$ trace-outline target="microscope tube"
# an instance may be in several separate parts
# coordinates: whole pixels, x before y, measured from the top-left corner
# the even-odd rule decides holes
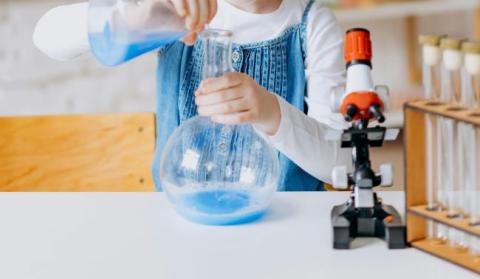
[[[440,85],[440,73],[442,52],[439,46],[441,37],[426,35],[422,35],[418,40],[422,46],[423,58],[423,83],[425,98],[433,103],[440,101],[441,86]],[[430,114],[425,114],[425,124],[426,132],[425,136],[426,168],[426,184],[427,210],[437,210],[440,208],[438,196],[438,183],[440,182],[437,177],[439,173],[438,171],[437,154],[442,154],[437,152],[437,140],[439,134],[437,130],[437,117]],[[428,232],[427,234],[429,239],[436,239],[438,234],[437,229],[437,225],[432,221],[427,222]]]

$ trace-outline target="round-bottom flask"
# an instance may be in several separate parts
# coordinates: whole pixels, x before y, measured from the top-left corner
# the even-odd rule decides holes
[[[185,122],[172,134],[162,153],[160,169],[160,177],[163,189],[178,212],[187,219],[199,223],[213,225],[231,225],[249,222],[257,219],[262,216],[268,207],[277,188],[279,173],[278,154],[264,138],[256,132],[251,125],[224,125],[212,122],[209,118],[197,116]],[[204,78],[217,77],[232,71],[231,60],[231,33],[227,31],[215,30],[206,30],[202,35],[202,46],[205,52],[204,65]]]

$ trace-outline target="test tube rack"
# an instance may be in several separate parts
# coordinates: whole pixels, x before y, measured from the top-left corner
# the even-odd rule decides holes
[[[454,105],[425,100],[418,100],[406,104],[404,108],[405,126],[405,143],[406,207],[407,242],[413,247],[471,270],[480,274],[480,257],[472,256],[467,250],[450,247],[448,243],[442,243],[435,240],[431,240],[427,238],[427,221],[431,220],[437,223],[452,227],[464,232],[472,236],[480,237],[480,226],[471,226],[467,220],[460,221],[448,218],[446,212],[431,211],[427,209],[426,182],[426,142],[425,115],[429,114],[449,118],[468,123],[480,128],[480,112],[476,112]]]

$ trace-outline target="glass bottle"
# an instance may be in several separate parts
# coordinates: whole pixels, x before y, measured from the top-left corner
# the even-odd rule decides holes
[[[160,168],[160,177],[163,188],[172,203],[179,214],[192,221],[199,223],[213,225],[229,225],[249,222],[261,217],[268,207],[277,188],[279,176],[279,167],[278,154],[266,140],[253,129],[252,125],[224,125],[212,122],[209,118],[197,116],[185,122],[179,127],[175,131],[169,139],[162,153]],[[204,50],[204,78],[218,77],[233,71],[231,63],[231,39],[232,35],[230,31],[208,29],[202,33],[202,46]]]
[[[431,114],[425,114],[425,125],[426,129],[425,133],[426,169],[426,184],[427,210],[440,210],[445,203],[443,197],[443,193],[439,184],[441,181],[436,177],[439,175],[437,153],[436,151],[438,142],[437,129],[437,117]],[[423,60],[423,83],[425,99],[429,100],[429,105],[436,105],[440,100],[440,72],[442,56],[442,52],[439,46],[441,36],[423,35],[418,39],[422,46]],[[437,224],[430,220],[427,224],[428,228],[428,233],[427,235],[429,239],[437,239],[438,235]]]
[[[97,59],[103,64],[107,66],[115,66],[130,60],[145,53],[158,49],[183,37],[187,32],[185,28],[184,20],[178,17],[170,1],[148,0],[90,0],[89,5],[87,19],[89,41],[93,53]]]

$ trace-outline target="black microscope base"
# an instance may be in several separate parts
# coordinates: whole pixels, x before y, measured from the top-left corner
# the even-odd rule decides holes
[[[389,205],[383,205],[379,203],[373,208],[356,209],[351,203],[335,206],[332,210],[331,215],[333,230],[333,245],[334,249],[350,249],[350,241],[357,237],[375,237],[384,239],[387,243],[389,249],[402,249],[406,247],[406,231],[405,227],[402,223],[401,218],[395,208]]]

